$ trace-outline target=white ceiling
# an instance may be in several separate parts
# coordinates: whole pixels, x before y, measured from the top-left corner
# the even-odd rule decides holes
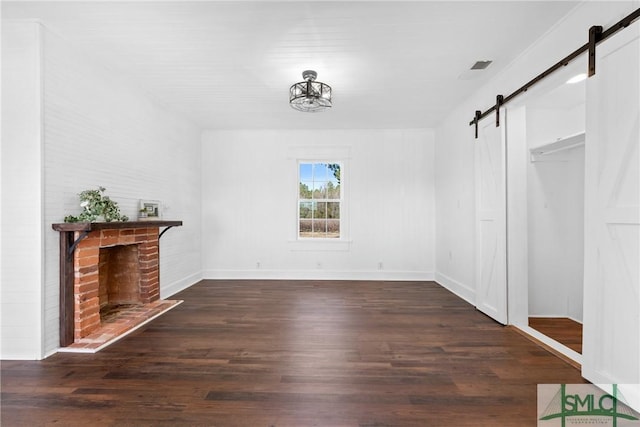
[[[427,128],[435,126],[449,111],[521,53],[575,6],[578,2],[546,1],[483,1],[353,2],[248,1],[106,2],[84,1],[11,2],[3,1],[2,19],[38,19],[46,26],[113,70],[128,77],[161,104],[186,116],[203,128],[248,129],[273,128],[363,128]],[[327,112],[316,114],[298,112],[288,107],[288,87],[301,79],[301,71],[312,68],[318,72],[318,80],[330,84],[334,92],[334,107]],[[494,60],[486,71],[468,71],[476,60]],[[558,59],[549,58],[549,66]]]

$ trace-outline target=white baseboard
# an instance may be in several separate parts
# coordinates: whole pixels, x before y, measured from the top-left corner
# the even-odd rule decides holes
[[[56,354],[58,349],[56,348],[57,349],[52,349],[46,352],[43,358],[41,359],[45,359],[53,355],[54,354]]]
[[[441,273],[435,272],[435,281],[439,284],[445,288],[458,296],[472,305],[475,306],[475,290],[470,287],[459,282]]]
[[[10,353],[4,353],[0,355],[0,360],[7,361],[14,361],[21,360],[30,361],[41,360],[49,356],[50,354],[46,355],[42,357],[36,356],[31,353],[27,353],[14,352]]]
[[[205,270],[203,273],[203,279],[240,280],[259,280],[263,279],[282,280],[361,280],[384,281],[434,281],[434,276],[433,272],[412,271],[387,271],[383,270],[363,271],[340,271],[318,270],[275,270],[258,269],[254,270]]]
[[[174,282],[168,285],[162,286],[160,291],[162,299],[165,299],[185,289],[186,289],[202,280],[203,277],[202,272],[198,272],[182,279]]]

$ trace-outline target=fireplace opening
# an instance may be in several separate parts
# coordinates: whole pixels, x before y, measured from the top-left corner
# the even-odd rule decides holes
[[[126,309],[144,304],[141,297],[141,275],[139,257],[139,245],[135,244],[99,248],[99,265],[98,272],[100,321],[104,322]]]

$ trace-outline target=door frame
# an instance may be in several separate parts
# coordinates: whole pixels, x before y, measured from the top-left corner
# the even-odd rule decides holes
[[[500,114],[505,127],[506,188],[507,270],[508,306],[507,304],[509,324],[556,352],[582,365],[583,355],[532,328],[528,325],[529,311],[528,210],[528,172],[530,157],[527,136],[527,105],[565,82],[567,78],[566,74],[570,74],[586,65],[586,53],[584,59],[580,59],[573,65],[540,82],[526,93],[503,107],[505,111]]]

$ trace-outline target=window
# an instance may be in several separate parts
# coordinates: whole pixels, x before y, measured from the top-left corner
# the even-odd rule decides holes
[[[337,239],[341,238],[341,205],[342,201],[341,174],[342,167],[341,163],[299,162],[298,175],[299,180],[298,205],[298,237],[305,239],[310,238]]]

